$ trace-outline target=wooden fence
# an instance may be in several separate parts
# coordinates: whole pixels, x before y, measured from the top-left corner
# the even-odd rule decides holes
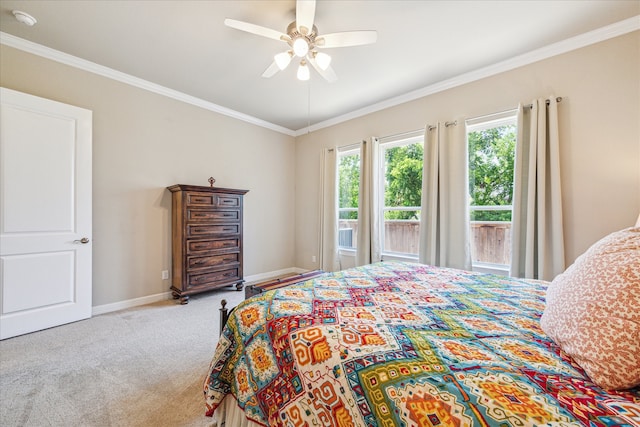
[[[472,259],[474,263],[478,262],[495,264],[510,265],[510,257],[511,222],[494,222],[472,221],[470,233]],[[399,220],[385,221],[385,251],[417,255],[419,247],[419,221]],[[343,240],[348,235],[355,247],[357,239],[358,229],[357,220],[339,220],[339,226]]]
[[[507,222],[473,221],[471,224],[471,236],[472,258],[473,262],[478,262],[507,265],[510,265],[511,250],[510,246],[511,240],[511,223]]]

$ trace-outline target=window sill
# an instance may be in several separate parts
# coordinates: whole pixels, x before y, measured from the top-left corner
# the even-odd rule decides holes
[[[381,257],[383,261],[393,260],[396,261],[414,262],[418,262],[418,256],[414,255],[404,254],[392,254],[386,253],[381,255]]]
[[[382,261],[387,261],[392,260],[399,261],[414,262],[418,262],[418,257],[414,255],[404,254],[392,254],[386,253],[381,256]],[[350,257],[356,258],[356,249],[339,248],[338,251],[339,256]]]
[[[355,257],[356,255],[356,251],[355,249],[339,248],[338,250],[338,254],[341,256]]]
[[[507,265],[487,263],[472,263],[472,271],[507,276],[510,274],[510,267]]]

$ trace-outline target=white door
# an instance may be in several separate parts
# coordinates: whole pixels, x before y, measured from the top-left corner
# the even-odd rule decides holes
[[[91,263],[92,259],[91,241],[92,141],[92,111],[6,89],[0,89],[0,340],[11,337],[91,317],[92,299]]]

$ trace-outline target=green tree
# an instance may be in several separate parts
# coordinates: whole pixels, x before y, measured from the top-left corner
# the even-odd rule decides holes
[[[358,204],[360,165],[360,158],[359,154],[354,154],[339,157],[338,171],[339,177],[339,208],[357,208]],[[357,219],[357,212],[351,211],[347,212],[340,212],[339,219]]]
[[[511,205],[513,197],[514,165],[516,134],[516,125],[506,125],[499,127],[468,133],[469,151],[469,185],[470,205],[475,206]],[[471,211],[471,220],[490,221],[511,221],[511,211]]]
[[[420,143],[415,143],[392,148],[385,150],[385,160],[386,165],[385,178],[386,182],[385,191],[385,206],[391,207],[406,206],[404,207],[417,206],[421,206],[422,175],[423,167],[423,145]],[[419,219],[419,211],[387,211],[385,214],[385,219],[411,219],[415,220]]]
[[[476,206],[511,205],[513,197],[514,166],[516,135],[516,125],[507,125],[469,133],[468,137],[469,149],[469,186],[470,204]],[[421,206],[423,158],[423,147],[421,143],[414,143],[385,150],[385,192],[384,196],[385,206],[391,207],[406,206]],[[360,171],[360,154],[339,157],[339,207],[344,208],[357,208]],[[490,221],[511,221],[511,211],[472,211],[471,220]],[[413,211],[385,211],[385,219],[419,219],[419,210]],[[340,219],[357,219],[357,212],[341,212]]]

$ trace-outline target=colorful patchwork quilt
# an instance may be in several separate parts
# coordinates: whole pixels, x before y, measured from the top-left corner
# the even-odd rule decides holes
[[[623,392],[605,391],[593,384],[581,369],[544,334],[539,325],[547,283],[403,262],[384,262],[323,275],[302,284],[266,292],[243,302],[234,310],[220,338],[204,387],[207,415],[211,415],[225,397],[231,393],[249,420],[267,426],[640,426],[640,388]]]

